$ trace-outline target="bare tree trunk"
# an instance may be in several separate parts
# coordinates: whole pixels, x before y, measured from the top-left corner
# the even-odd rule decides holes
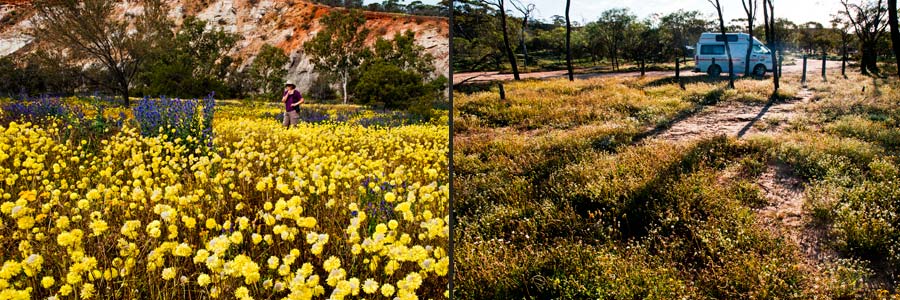
[[[528,63],[529,59],[525,36],[528,19],[528,18],[527,14],[523,19],[522,27],[520,37],[521,41],[521,45],[523,49],[523,53],[524,57],[523,66],[525,72],[528,72]]]
[[[847,45],[848,43],[847,39],[847,34],[844,32],[842,32],[842,56],[841,75],[845,78],[847,78],[846,73],[846,68],[848,57]]]
[[[764,26],[767,44],[771,47],[772,70],[773,76],[774,92],[777,92],[780,86],[779,77],[780,70],[779,67],[780,66],[777,54],[778,50],[777,45],[777,40],[775,34],[775,26],[774,7],[771,2],[771,0],[763,0]]]
[[[502,34],[504,42],[505,51],[508,59],[511,65],[512,70],[515,80],[520,80],[516,58],[512,50],[509,39],[507,24],[507,17],[505,9],[505,0],[498,0]]]
[[[709,0],[710,4],[711,2],[717,10],[719,20],[719,24],[720,30],[722,35],[728,60],[729,72],[729,83],[728,87],[732,89],[734,88],[734,65],[732,56],[730,50],[730,46],[728,41],[727,32],[724,21],[721,5],[719,0],[715,0],[713,4],[713,0]]]
[[[614,67],[616,71],[619,71],[620,70],[619,63],[619,49],[618,38],[614,43],[614,49],[613,53]]]
[[[523,63],[523,67],[526,72],[528,71],[529,55],[526,40],[526,30],[528,26],[528,22],[529,18],[536,7],[533,3],[524,3],[518,0],[514,0],[510,2],[516,10],[523,14],[522,27],[520,32],[521,46],[523,51],[524,59]]]
[[[753,22],[756,12],[757,7],[756,4],[757,0],[749,0],[745,1],[741,1],[748,18],[748,24],[749,44],[748,48],[746,52],[745,62],[744,77],[747,77],[751,75],[751,69],[750,61],[752,53],[753,45],[754,45],[753,41],[754,35],[753,28],[754,30]]]
[[[570,42],[571,44],[571,31],[570,12],[571,0],[567,0],[566,3],[566,45],[566,49],[568,76],[570,81],[574,81],[574,71],[572,63],[572,52]]]
[[[123,101],[123,105],[126,107],[130,107],[130,92],[127,88],[122,91]]]
[[[676,61],[675,69],[675,79],[678,83],[681,89],[684,89],[684,85],[681,80],[680,71],[680,59],[681,53],[678,52],[685,52],[682,45],[681,29],[682,31],[681,25],[676,30],[675,42],[677,43],[675,53],[675,63]]]
[[[888,0],[888,20],[890,28],[890,33],[893,51],[896,63],[897,69],[897,74],[900,78],[900,28],[898,28],[898,13],[897,0]]]
[[[641,77],[645,76],[645,64],[646,58],[645,60],[645,55],[642,54],[640,60],[640,69]]]
[[[680,82],[680,57],[676,52],[675,59],[675,78],[677,82]]]
[[[863,75],[878,75],[880,71],[877,65],[877,42],[871,41],[865,41],[862,45],[862,56],[861,71]]]
[[[126,107],[130,107],[130,82],[127,73],[123,70],[116,67],[112,67],[109,71],[114,78],[115,84],[115,89],[112,90],[118,90],[118,91],[122,97],[122,105]]]
[[[349,99],[348,94],[348,78],[349,76],[343,73],[342,78],[342,88],[343,104],[347,104]]]

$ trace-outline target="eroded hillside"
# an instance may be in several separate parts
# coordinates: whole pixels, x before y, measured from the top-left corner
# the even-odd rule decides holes
[[[304,1],[234,0],[205,1],[201,0],[169,0],[170,16],[179,25],[186,16],[195,16],[208,22],[209,26],[220,26],[225,30],[243,37],[231,54],[240,57],[246,66],[265,43],[281,47],[290,58],[288,80],[296,82],[301,89],[307,89],[317,74],[302,49],[303,43],[313,37],[323,27],[317,20],[335,8]],[[395,33],[411,30],[416,33],[417,42],[436,58],[435,67],[439,74],[449,74],[449,31],[447,18],[426,17],[374,12],[366,12],[367,26],[372,33],[367,43],[373,43],[379,37],[391,38]],[[27,33],[34,15],[28,0],[4,0],[0,6],[0,56],[34,50],[33,39]],[[142,7],[135,1],[122,1],[118,6],[116,17],[120,18],[142,13]]]

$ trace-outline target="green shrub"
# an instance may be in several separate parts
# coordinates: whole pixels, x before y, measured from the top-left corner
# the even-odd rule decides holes
[[[382,105],[386,108],[397,109],[410,109],[419,113],[426,112],[434,107],[434,102],[439,96],[439,92],[446,83],[446,79],[442,77],[434,80],[426,81],[422,75],[414,71],[405,70],[398,66],[386,63],[377,63],[367,67],[361,74],[359,81],[354,88],[354,94],[358,103],[369,105]]]
[[[900,206],[900,189],[897,188],[896,181],[864,181],[846,191],[834,207],[834,222],[832,227],[837,241],[837,246],[843,250],[868,259],[884,257],[896,263],[900,263],[900,236]]]
[[[799,175],[808,179],[826,179],[848,184],[863,174],[870,162],[880,155],[882,155],[882,151],[876,146],[854,138],[844,138],[821,134],[795,134],[789,136],[775,151],[775,157],[795,167]]]
[[[315,80],[311,83],[308,91],[305,96],[311,99],[317,100],[319,102],[326,102],[338,99],[338,95],[335,89],[332,88],[332,82],[328,80],[326,75],[322,74],[317,76]]]

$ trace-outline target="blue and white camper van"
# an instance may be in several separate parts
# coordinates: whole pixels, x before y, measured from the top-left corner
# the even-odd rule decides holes
[[[730,49],[735,73],[745,73],[745,63],[747,48],[751,46],[749,34],[741,33],[728,33],[723,36],[721,33],[708,33],[702,33],[695,49],[695,72],[705,72],[711,76],[719,76],[720,74],[729,72],[728,67],[728,57],[726,52],[725,43],[726,37]],[[750,60],[750,69],[754,76],[762,77],[773,68],[770,49],[754,37],[752,43],[752,50]]]

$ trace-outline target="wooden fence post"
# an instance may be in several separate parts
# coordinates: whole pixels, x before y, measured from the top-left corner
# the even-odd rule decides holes
[[[827,57],[826,53],[823,52],[822,57],[822,72],[821,70],[823,81],[827,82],[826,71],[826,61]]]
[[[807,55],[804,54],[802,60],[802,76],[801,83],[804,87],[806,86],[806,82],[807,64]]]
[[[503,83],[499,83],[499,89],[500,99],[502,100],[506,100],[506,96],[504,87]]]

